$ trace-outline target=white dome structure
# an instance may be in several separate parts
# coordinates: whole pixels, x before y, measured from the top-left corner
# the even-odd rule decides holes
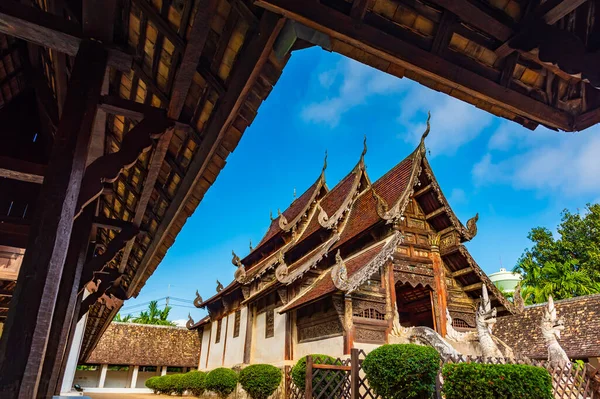
[[[496,287],[503,291],[503,292],[510,293],[514,292],[517,285],[522,280],[522,276],[518,273],[509,272],[505,268],[501,268],[500,271],[489,275],[490,280],[496,285]]]

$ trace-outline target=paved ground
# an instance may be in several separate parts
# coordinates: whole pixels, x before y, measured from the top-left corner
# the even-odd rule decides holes
[[[169,397],[165,395],[143,394],[120,394],[122,393],[116,394],[110,394],[102,393],[104,394],[92,393],[85,394],[93,399],[117,399],[121,398],[126,399],[157,399],[162,398],[166,399]]]

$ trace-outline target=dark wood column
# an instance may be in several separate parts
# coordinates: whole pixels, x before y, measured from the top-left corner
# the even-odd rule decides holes
[[[349,354],[354,345],[354,333],[353,316],[352,297],[348,294],[344,296],[344,324],[343,322],[344,332],[343,340],[344,348],[344,354]]]
[[[0,397],[8,399],[18,398],[29,399],[36,397],[50,333],[51,324],[69,244],[81,181],[84,174],[91,132],[107,61],[107,52],[99,42],[83,40],[77,53],[69,84],[62,115],[56,135],[53,150],[43,183],[37,210],[33,220],[28,244],[18,278],[18,282],[0,343]]]
[[[437,331],[444,337],[446,336],[446,323],[447,319],[446,315],[447,303],[447,289],[445,279],[445,274],[443,262],[440,255],[439,248],[439,242],[440,238],[439,234],[430,235],[431,253],[431,257],[433,262],[433,266],[435,289],[435,299],[439,313],[436,322]]]
[[[79,285],[83,266],[87,258],[89,239],[96,207],[94,203],[87,207],[81,215],[75,221],[62,277],[60,283],[57,301],[55,306],[54,313],[38,390],[38,398],[51,398],[55,394],[59,394],[56,390],[60,375],[64,357],[69,355],[67,346],[70,330],[75,328],[77,321],[74,317]]]

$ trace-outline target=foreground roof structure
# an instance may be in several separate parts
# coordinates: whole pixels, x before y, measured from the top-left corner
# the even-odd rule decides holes
[[[0,350],[0,359],[20,359],[16,364],[0,361],[0,384],[6,397],[53,394],[72,334],[73,321],[88,314],[81,358],[87,358],[124,300],[137,295],[220,172],[294,51],[317,45],[399,77],[406,77],[532,129],[541,124],[555,130],[574,131],[586,129],[600,121],[600,99],[598,95],[597,8],[595,1],[498,2],[494,1],[325,0],[309,5],[293,0],[68,0],[64,1],[5,0],[0,3],[0,115],[3,143],[0,153],[0,266],[0,320],[6,320]],[[310,230],[297,216],[304,215],[300,201],[297,209],[284,212],[260,249],[270,253],[287,238],[289,225]],[[341,217],[336,194],[320,210],[308,208],[335,224]],[[339,249],[358,233],[350,224],[333,245]],[[270,265],[255,265],[262,256],[251,254],[247,273],[260,273]],[[464,250],[458,249],[447,258],[468,263]],[[380,194],[394,214],[394,193]],[[324,196],[328,188],[314,189],[308,196]],[[86,286],[93,293],[83,301],[80,296]]]

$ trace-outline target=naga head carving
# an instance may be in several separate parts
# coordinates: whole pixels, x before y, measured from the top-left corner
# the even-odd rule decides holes
[[[477,222],[479,218],[478,213],[473,217],[471,218],[467,221],[467,229],[471,237],[475,237],[477,233]]]
[[[238,267],[242,267],[244,266],[242,263],[240,258],[236,254],[232,249],[232,261],[231,261],[234,266]]]
[[[513,294],[513,303],[519,313],[523,312],[525,307],[525,303],[521,293],[522,288],[520,283],[517,285]]]
[[[425,145],[425,139],[428,135],[430,131],[430,122],[431,114],[429,110],[428,113],[428,117],[426,121],[426,129],[422,135],[420,142],[419,148],[422,154],[424,155],[426,150]]]
[[[217,279],[216,282],[217,284],[216,289],[217,293],[221,292],[223,289],[224,288],[221,282]]]
[[[561,331],[565,328],[563,319],[557,316],[557,312],[552,296],[549,296],[547,307],[545,308],[544,313],[541,324],[544,337],[548,339],[552,339],[553,338],[559,340],[561,337]]]
[[[195,307],[200,307],[200,305],[203,301],[203,300],[198,291],[197,289],[196,291],[196,297],[193,302]]]
[[[189,312],[188,314],[188,321],[186,323],[186,327],[189,329],[191,329],[195,323]]]

